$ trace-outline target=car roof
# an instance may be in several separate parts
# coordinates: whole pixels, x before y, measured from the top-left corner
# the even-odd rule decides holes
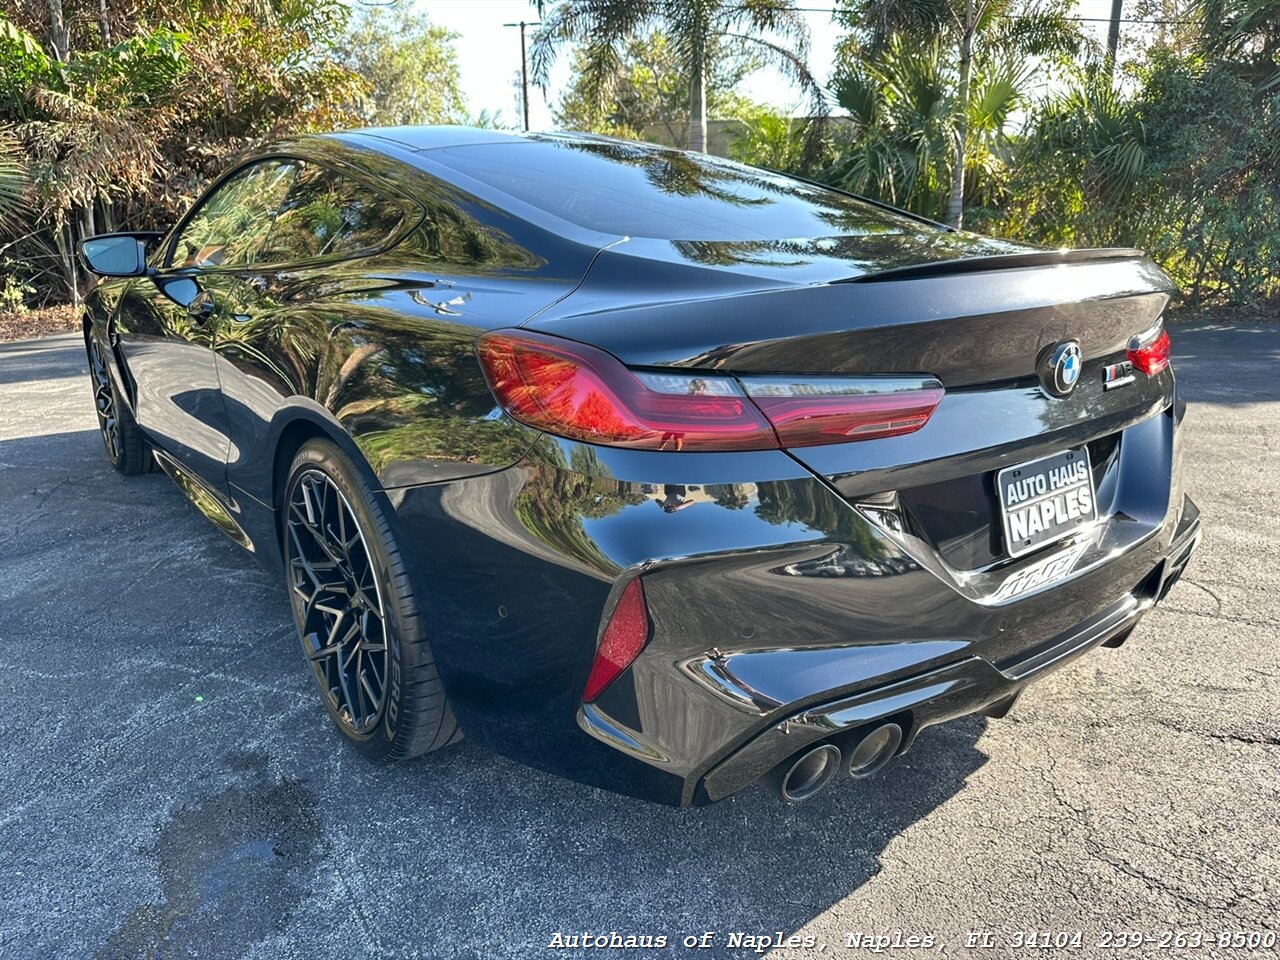
[[[521,219],[566,238],[581,233],[594,243],[599,237],[722,242],[836,235],[840,229],[825,220],[826,207],[865,221],[848,227],[856,234],[947,229],[940,224],[832,188],[709,155],[692,154],[662,145],[578,132],[514,132],[463,126],[442,125],[362,128],[300,138],[313,144],[369,151],[387,156],[451,183],[487,203],[496,204]]]
[[[492,129],[450,125],[409,125],[399,126],[359,128],[322,135],[327,138],[342,139],[354,136],[371,138],[390,142],[403,149],[414,151],[423,151],[447,147],[493,143],[500,143],[531,139],[518,133]]]

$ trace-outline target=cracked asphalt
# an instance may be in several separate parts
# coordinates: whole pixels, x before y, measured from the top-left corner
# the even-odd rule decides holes
[[[925,732],[912,753],[866,784],[843,783],[792,809],[757,788],[703,811],[650,806],[536,773],[465,743],[414,763],[374,766],[340,745],[299,659],[284,591],[192,509],[163,476],[122,479],[109,470],[96,432],[82,348],[74,335],[0,346],[0,958],[515,958],[547,955],[751,957],[764,947],[731,947],[730,934],[812,937],[814,945],[777,948],[775,957],[871,956],[848,945],[851,933],[933,937],[933,947],[889,951],[895,956],[963,956],[968,931],[991,931],[993,947],[973,956],[1013,955],[1016,931],[1082,932],[1081,947],[1038,956],[1246,956],[1248,949],[1106,949],[1106,931],[1280,931],[1280,489],[1280,324],[1254,327],[1175,327],[1176,365],[1191,408],[1186,425],[1187,486],[1204,511],[1204,543],[1186,577],[1121,650],[1098,650],[1035,685],[1005,720],[966,720]],[[667,937],[666,950],[548,949],[554,936],[609,934]],[[708,949],[686,952],[680,939],[710,931]]]

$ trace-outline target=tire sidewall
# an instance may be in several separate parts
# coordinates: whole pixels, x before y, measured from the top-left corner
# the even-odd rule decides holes
[[[372,563],[383,608],[385,637],[388,648],[388,674],[386,695],[382,713],[377,726],[366,734],[357,733],[341,720],[315,675],[314,667],[308,658],[306,665],[326,710],[347,739],[366,755],[377,758],[387,755],[394,748],[399,731],[405,679],[404,636],[407,599],[396,590],[390,562],[395,549],[385,511],[378,505],[371,490],[339,448],[325,439],[305,442],[294,458],[282,495],[282,555],[285,559],[284,571],[300,647],[307,652],[302,631],[301,613],[289,566],[290,549],[288,526],[290,501],[299,476],[310,469],[322,472],[336,485],[348,502],[364,540]]]

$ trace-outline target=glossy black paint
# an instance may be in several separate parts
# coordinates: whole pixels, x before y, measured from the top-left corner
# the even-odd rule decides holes
[[[349,256],[197,268],[169,265],[182,224],[149,246],[148,275],[105,281],[92,296],[87,334],[103,354],[118,402],[128,403],[166,470],[203,512],[280,576],[282,476],[300,442],[313,435],[332,438],[389,505],[451,703],[466,736],[521,760],[595,785],[669,803],[704,803],[735,791],[803,743],[780,732],[793,722],[823,738],[890,715],[905,726],[908,745],[923,726],[1011,699],[1041,669],[1127,632],[1184,566],[1200,522],[1179,484],[1179,403],[1172,370],[1107,392],[1101,371],[1162,313],[1172,287],[1137,251],[1045,252],[956,232],[748,168],[592,137],[511,135],[446,128],[405,128],[331,135],[278,144],[258,157],[321,167],[403,206],[404,218],[382,246]],[[523,326],[601,346],[631,365],[712,368],[731,373],[933,374],[948,390],[928,425],[911,435],[783,452],[665,453],[592,446],[541,435],[497,409],[474,351],[484,330]],[[1004,578],[1041,558],[1005,556],[991,477],[999,468],[1083,444],[1090,448],[1101,516],[1069,581],[1009,604],[991,599]],[[663,203],[751,219],[753,234],[690,239],[611,233],[574,206],[575,191],[502,190],[502,183],[607,176],[611,163],[629,190],[654,190]],[[590,707],[580,697],[604,623],[627,582],[642,575],[654,636],[638,660]],[[1037,384],[1035,359],[1047,344],[1079,339],[1086,363],[1079,388],[1067,399],[1048,398]],[[771,239],[768,203],[790,203],[789,226],[812,214],[824,228],[808,238]],[[899,684],[928,696],[898,697]]]

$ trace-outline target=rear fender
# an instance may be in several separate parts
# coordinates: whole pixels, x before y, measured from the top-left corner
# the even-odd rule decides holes
[[[384,514],[393,517],[378,477],[360,448],[331,413],[314,401],[301,397],[292,397],[279,407],[268,428],[266,444],[260,456],[265,462],[257,482],[243,486],[230,483],[232,510],[255,546],[255,555],[272,573],[277,573],[283,561],[281,552],[283,492],[293,458],[299,447],[309,439],[322,438],[336,445],[355,468],[374,495],[383,499]]]

